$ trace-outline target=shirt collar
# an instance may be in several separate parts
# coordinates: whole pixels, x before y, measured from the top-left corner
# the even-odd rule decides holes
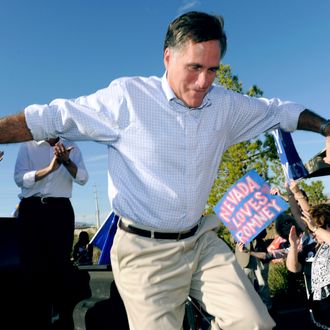
[[[49,143],[45,140],[40,140],[35,142],[39,145],[45,144],[49,145]],[[58,142],[62,142],[61,137]]]
[[[39,146],[43,144],[44,144],[48,143],[44,140],[39,140],[41,141],[36,141],[37,145],[39,145]]]
[[[166,71],[162,77],[161,84],[162,82],[162,88],[168,101],[169,102],[173,101],[178,104],[190,110],[200,110],[212,104],[209,95],[211,88],[204,98],[202,103],[199,107],[195,108],[190,108],[185,105],[183,101],[176,97],[171,87],[170,86],[168,81],[166,77]]]

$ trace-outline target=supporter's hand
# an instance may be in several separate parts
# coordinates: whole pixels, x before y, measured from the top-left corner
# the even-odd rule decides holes
[[[295,193],[300,192],[300,189],[298,184],[297,181],[292,180],[290,183],[290,191],[291,189],[292,193]]]
[[[324,158],[323,159],[325,163],[330,164],[330,136],[327,136],[326,139],[326,157]]]
[[[249,251],[245,248],[244,243],[237,243],[238,249],[239,251],[244,253],[248,253]]]
[[[290,246],[298,246],[299,242],[299,238],[296,232],[296,227],[294,226],[292,226],[289,233],[289,240]]]
[[[280,191],[279,188],[275,187],[276,188],[271,188],[270,190],[270,194],[273,195],[280,195]]]
[[[301,218],[307,225],[310,231],[314,232],[318,227],[315,221],[312,217],[309,212],[307,212],[303,211],[302,214]]]

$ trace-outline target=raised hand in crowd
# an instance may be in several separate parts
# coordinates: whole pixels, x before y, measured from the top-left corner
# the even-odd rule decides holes
[[[298,260],[298,256],[299,248],[301,242],[300,238],[297,234],[295,225],[294,227],[293,225],[290,230],[289,236],[290,248],[287,257],[286,262],[286,266],[289,271],[296,273],[296,272],[300,272],[302,268],[302,266]]]
[[[282,193],[278,187],[274,187],[270,189],[270,194],[273,195],[277,195],[281,197],[286,201],[288,201],[288,197],[284,194]]]
[[[313,217],[309,212],[303,212],[302,220],[305,221],[305,222],[308,227],[308,228],[313,234],[319,243],[323,243],[324,242],[330,245],[330,236],[329,225],[327,224],[321,224],[320,221],[316,221]]]
[[[325,163],[330,164],[330,137],[328,137],[330,136],[326,137],[326,157],[323,159]]]
[[[308,211],[304,211],[302,217],[301,217],[302,219],[306,224],[309,230],[314,233],[317,231],[318,227],[315,221],[312,217]]]

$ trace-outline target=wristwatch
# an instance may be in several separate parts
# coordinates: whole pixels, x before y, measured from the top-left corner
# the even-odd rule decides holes
[[[314,233],[320,228],[316,226],[312,229],[310,230]]]
[[[329,119],[325,121],[321,124],[320,129],[320,133],[325,136],[325,130],[328,125],[330,125],[330,119]]]
[[[72,162],[70,158],[67,160],[62,162],[64,166],[69,166],[71,163]]]

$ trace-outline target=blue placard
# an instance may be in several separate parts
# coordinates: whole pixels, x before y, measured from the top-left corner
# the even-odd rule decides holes
[[[270,187],[258,174],[255,170],[251,170],[234,184],[227,192],[219,202],[215,205],[214,210],[221,221],[229,230],[235,241],[244,243],[246,245],[252,241],[260,232],[275,220],[277,216],[287,210],[289,206],[280,196],[270,194]]]
[[[277,150],[286,179],[287,182],[290,182],[291,180],[295,180],[306,177],[309,174],[298,154],[292,139],[291,133],[284,131],[280,129],[277,129],[272,131],[274,138]]]

